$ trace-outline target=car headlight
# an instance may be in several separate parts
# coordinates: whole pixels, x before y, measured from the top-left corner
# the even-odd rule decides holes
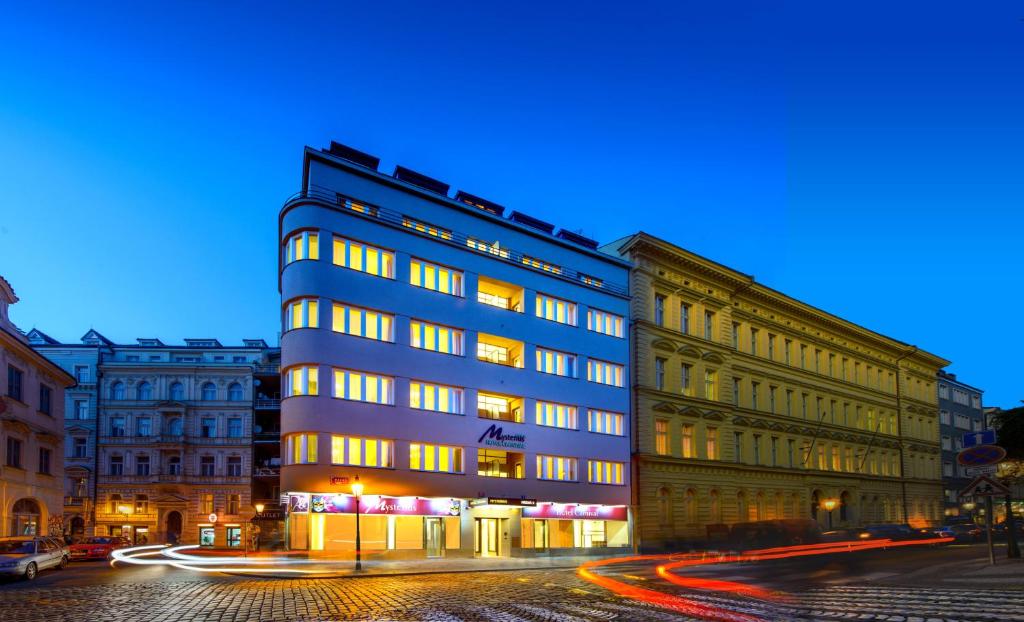
[[[868,532],[863,532],[859,534],[859,538],[863,539],[867,539],[871,537],[871,534]]]

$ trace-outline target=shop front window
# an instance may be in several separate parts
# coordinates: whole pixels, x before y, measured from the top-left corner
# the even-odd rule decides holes
[[[241,532],[241,527],[237,526],[230,526],[226,528],[227,546],[231,548],[240,548],[242,543]]]
[[[211,526],[202,526],[199,531],[199,542],[200,546],[206,546],[213,547],[215,540],[215,529]]]

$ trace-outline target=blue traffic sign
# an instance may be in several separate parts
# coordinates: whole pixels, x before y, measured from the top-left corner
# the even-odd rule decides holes
[[[995,430],[989,429],[976,432],[963,433],[963,448],[967,448],[980,445],[992,445],[996,444],[996,434]]]

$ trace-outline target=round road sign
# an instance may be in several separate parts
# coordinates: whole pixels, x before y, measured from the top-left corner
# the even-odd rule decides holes
[[[996,445],[978,445],[960,451],[957,456],[957,460],[961,465],[970,466],[980,466],[984,465],[995,464],[1003,460],[1007,454],[1005,449]]]

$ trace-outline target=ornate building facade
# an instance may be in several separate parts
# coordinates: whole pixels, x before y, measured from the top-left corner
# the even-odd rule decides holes
[[[948,361],[810,306],[756,282],[753,278],[642,232],[607,245],[603,249],[632,261],[632,311],[635,502],[640,506],[639,540],[645,548],[709,536],[708,526],[775,518],[814,518],[826,529],[885,522],[931,523],[942,519],[942,499],[936,374]]]

